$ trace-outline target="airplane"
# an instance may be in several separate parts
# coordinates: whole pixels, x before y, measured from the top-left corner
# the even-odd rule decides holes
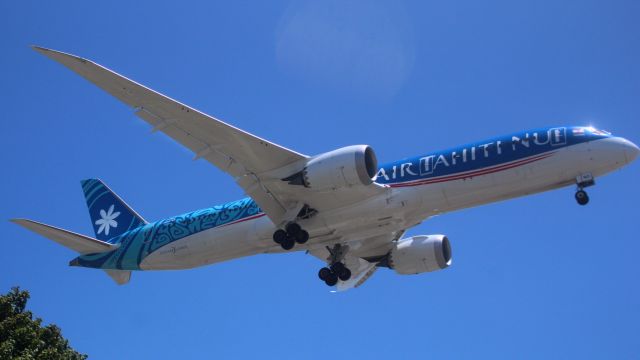
[[[623,138],[589,126],[554,126],[524,131],[379,165],[373,148],[367,145],[348,146],[313,156],[303,155],[239,129],[148,88],[87,59],[34,45],[36,51],[62,64],[132,108],[135,114],[152,126],[152,132],[162,132],[195,153],[194,160],[203,159],[232,176],[248,197],[235,201],[149,223],[99,179],[88,179],[81,182],[95,233],[92,237],[26,219],[11,219],[16,223],[80,254],[69,265],[103,270],[118,284],[128,283],[134,270],[187,269],[258,254],[305,251],[325,263],[317,275],[327,285],[341,291],[361,286],[378,268],[391,268],[398,274],[417,274],[445,269],[453,263],[451,245],[447,235],[439,234],[404,237],[406,231],[435,215],[568,186],[576,186],[575,199],[581,206],[590,202],[585,188],[595,185],[595,179],[633,162],[640,152],[638,146]]]

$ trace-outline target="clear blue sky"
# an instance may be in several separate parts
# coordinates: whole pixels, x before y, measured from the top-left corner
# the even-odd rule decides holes
[[[301,152],[311,155],[347,145],[364,143],[372,145],[383,162],[524,129],[557,124],[592,124],[640,143],[640,1],[342,1],[173,2],[153,1],[64,2],[4,1],[0,3],[1,126],[0,291],[17,284],[32,292],[30,308],[47,322],[57,323],[75,348],[94,359],[161,358],[412,358],[637,358],[640,354],[640,226],[638,220],[640,162],[598,180],[588,207],[576,206],[571,188],[443,215],[412,229],[410,235],[444,233],[453,241],[454,265],[443,272],[404,277],[382,269],[362,289],[334,295],[315,277],[321,263],[302,253],[253,257],[187,271],[134,273],[130,284],[118,287],[101,271],[67,267],[74,253],[4,220],[14,217],[28,217],[90,235],[92,231],[78,180],[99,176],[150,221],[243,197],[231,178],[204,161],[194,162],[188,152],[161,134],[155,134],[120,103],[66,69],[32,51],[27,45],[36,44],[81,55],[244,129]]]

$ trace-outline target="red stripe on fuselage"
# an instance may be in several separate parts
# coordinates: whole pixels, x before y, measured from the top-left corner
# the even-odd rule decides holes
[[[510,169],[544,159],[552,156],[555,152],[551,152],[524,159],[518,160],[514,162],[499,165],[482,169],[456,174],[435,178],[426,179],[410,182],[385,184],[390,187],[405,187],[422,185],[470,178]]]
[[[265,213],[261,213],[254,215],[241,219],[219,226],[217,228],[227,226],[243,222],[262,217],[266,215]]]
[[[384,185],[391,187],[404,187],[415,186],[448,181],[470,178],[510,169],[544,159],[552,156],[554,152],[551,152],[520,160],[491,167],[441,177],[419,180],[411,182],[388,184]],[[259,218],[265,216],[265,213],[260,213],[219,226],[217,228],[231,225]]]

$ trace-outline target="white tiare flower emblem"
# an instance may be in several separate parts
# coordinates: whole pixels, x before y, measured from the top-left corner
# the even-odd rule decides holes
[[[101,219],[97,220],[94,224],[100,226],[97,233],[100,234],[104,230],[105,235],[109,235],[110,227],[116,228],[118,224],[115,220],[120,214],[120,212],[113,212],[114,208],[114,205],[111,205],[106,213],[105,210],[100,210]]]

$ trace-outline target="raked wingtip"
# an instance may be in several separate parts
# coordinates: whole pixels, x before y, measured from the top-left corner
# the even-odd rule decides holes
[[[41,46],[35,45],[31,44],[33,45],[30,45],[31,48],[36,51],[42,53],[47,52],[52,50]]]
[[[31,45],[32,49],[45,56],[69,66],[68,64],[65,64],[65,61],[72,59],[85,63],[89,62],[89,60],[78,56],[73,54],[68,53],[56,50],[35,45]]]

